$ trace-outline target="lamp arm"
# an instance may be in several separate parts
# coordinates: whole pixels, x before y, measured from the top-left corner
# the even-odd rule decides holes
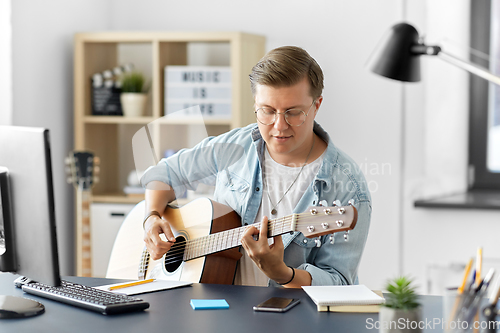
[[[467,71],[478,76],[498,85],[500,85],[500,77],[495,75],[485,68],[481,66],[468,62],[450,54],[442,50],[438,54],[437,53],[438,57],[447,62]]]
[[[443,50],[438,46],[431,46],[418,43],[420,44],[416,44],[411,47],[411,53],[414,55],[437,55]]]

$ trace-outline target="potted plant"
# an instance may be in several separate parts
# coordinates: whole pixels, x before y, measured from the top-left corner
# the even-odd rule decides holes
[[[388,281],[386,288],[388,293],[384,295],[386,300],[380,309],[379,315],[380,323],[380,333],[413,332],[422,332],[421,325],[421,307],[418,301],[418,296],[415,291],[416,287],[412,285],[412,280],[406,277],[399,277],[392,280]]]
[[[138,72],[131,72],[123,75],[121,82],[121,92],[120,99],[122,107],[123,112],[125,116],[136,117],[143,116],[146,105],[147,99],[147,88],[145,84],[145,80],[143,74]]]

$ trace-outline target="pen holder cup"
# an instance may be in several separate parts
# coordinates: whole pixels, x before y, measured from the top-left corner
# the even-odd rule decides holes
[[[468,311],[470,309],[465,307],[468,300],[466,294],[458,294],[457,288],[446,288],[443,299],[443,315],[442,319],[445,327],[445,332],[469,332],[468,328],[472,326],[473,321],[477,320],[478,310],[477,310],[472,313]],[[468,318],[472,317],[472,321],[468,323]]]

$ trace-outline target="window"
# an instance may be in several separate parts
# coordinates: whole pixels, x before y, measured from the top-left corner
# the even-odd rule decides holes
[[[500,189],[500,86],[496,85],[471,74],[470,79],[471,84],[470,113],[469,163],[471,167],[471,180],[470,185],[472,189]],[[496,75],[500,76],[500,0],[476,0],[471,2],[471,48],[485,54],[489,54],[489,60],[479,54],[471,56],[471,62],[487,68]]]

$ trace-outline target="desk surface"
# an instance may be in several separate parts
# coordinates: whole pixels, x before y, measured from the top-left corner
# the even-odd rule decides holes
[[[379,332],[372,326],[378,319],[378,314],[346,314],[318,312],[316,306],[302,289],[290,289],[267,287],[256,287],[197,284],[188,287],[138,295],[150,303],[150,309],[141,312],[107,316],[28,294],[14,287],[13,281],[17,276],[7,273],[0,273],[0,294],[28,297],[39,301],[45,305],[46,311],[42,315],[25,319],[0,320],[0,332],[127,332],[176,332],[181,333],[202,332],[213,333],[236,332],[241,333],[288,332]],[[301,298],[301,303],[286,313],[253,312],[252,306],[274,296]],[[192,298],[201,299],[226,299],[230,306],[228,310],[193,310],[189,303]],[[423,318],[441,318],[441,297],[431,296],[423,296],[421,300],[423,304]],[[66,280],[92,286],[104,285],[115,281],[96,278],[67,277]],[[439,326],[432,330],[427,329],[423,332],[442,332]],[[372,323],[370,328],[366,323]]]

